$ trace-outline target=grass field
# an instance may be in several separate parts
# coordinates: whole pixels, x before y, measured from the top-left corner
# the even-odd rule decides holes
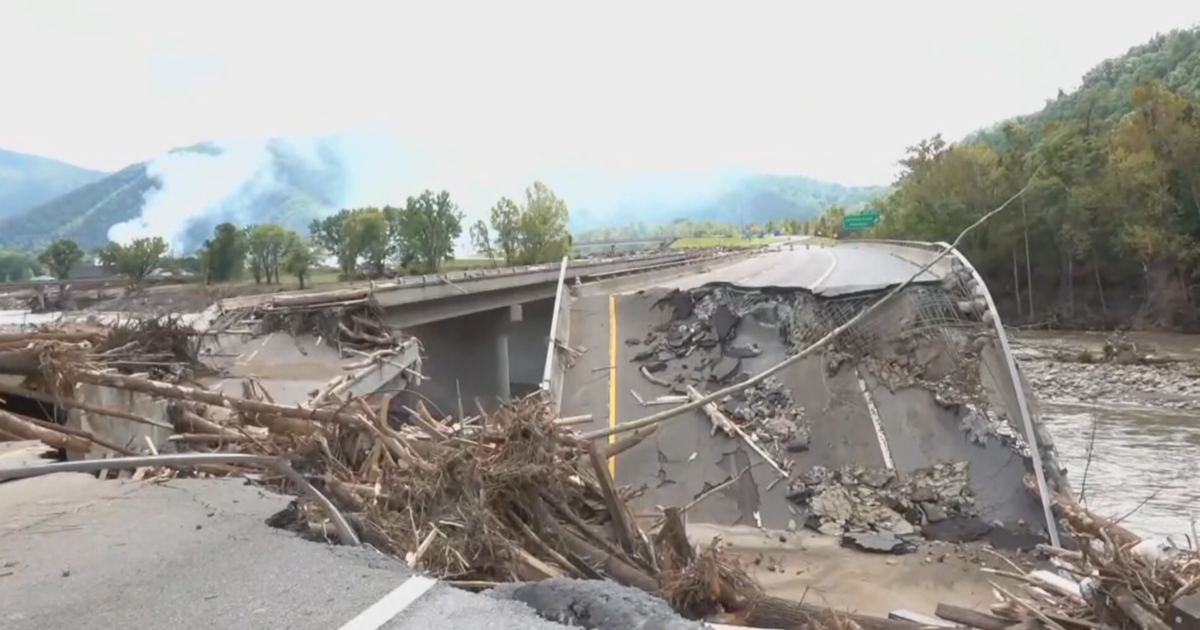
[[[672,243],[671,248],[676,249],[711,248],[716,247],[751,247],[775,243],[783,240],[779,237],[769,236],[760,238],[728,237],[697,237],[679,238]]]

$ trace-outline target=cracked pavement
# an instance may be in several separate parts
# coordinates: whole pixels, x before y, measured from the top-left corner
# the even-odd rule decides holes
[[[0,484],[0,627],[13,630],[32,630],[81,624],[154,630],[294,629],[337,629],[407,580],[413,573],[403,564],[367,547],[336,547],[303,540],[293,534],[268,527],[264,521],[292,499],[254,487],[243,480],[174,480],[161,483],[102,481],[85,474],[65,473]],[[552,630],[563,625],[543,620],[523,604],[470,594],[439,584],[382,628],[391,630],[475,627],[503,630]]]
[[[981,442],[965,431],[964,411],[939,404],[933,391],[909,383],[893,387],[872,373],[871,362],[837,364],[827,356],[815,355],[792,365],[776,376],[810,424],[810,449],[790,455],[797,471],[848,466],[876,469],[891,463],[904,476],[938,463],[969,462],[972,490],[986,522],[1024,523],[1044,532],[1040,510],[1022,484],[1028,462],[999,438]],[[840,288],[828,280],[830,276],[812,265],[817,249],[804,252],[775,252],[690,277],[648,284],[645,288],[614,295],[585,291],[574,299],[571,316],[572,346],[585,348],[565,377],[562,415],[594,414],[589,430],[632,421],[666,408],[638,402],[673,393],[640,374],[635,357],[646,351],[645,344],[625,341],[642,340],[671,319],[671,310],[652,307],[673,288],[692,288],[711,282],[748,283],[757,286],[773,278],[793,277],[790,286],[804,286],[826,276],[823,292],[838,293]],[[775,483],[778,475],[741,441],[710,435],[710,422],[700,411],[691,411],[661,425],[656,435],[616,457],[615,472],[619,484],[648,487],[634,507],[635,514],[655,514],[661,506],[683,506],[750,466],[749,472],[736,483],[706,499],[688,513],[691,521],[723,525],[759,525],[776,530],[800,526],[803,518],[787,500],[788,483]],[[857,260],[854,287],[901,280],[917,267],[884,251],[859,258],[869,247],[835,248],[840,266],[843,258]],[[754,375],[786,358],[787,350],[776,329],[743,318],[732,344],[754,344],[762,353],[740,359],[743,372]],[[912,315],[890,306],[872,317],[886,341],[889,326]],[[653,377],[670,382],[674,371],[700,359],[690,356],[672,360]],[[994,350],[988,358],[975,365],[985,381],[999,374]],[[1001,408],[1004,388],[992,382],[984,393]],[[707,384],[699,389],[710,391],[718,385]]]

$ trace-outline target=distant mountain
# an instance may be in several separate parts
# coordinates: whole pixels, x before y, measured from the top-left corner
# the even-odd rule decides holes
[[[51,159],[0,149],[0,219],[7,218],[85,185],[105,177],[106,173],[86,169]]]
[[[135,164],[14,215],[0,218],[0,246],[35,249],[59,238],[74,239],[85,249],[102,247],[109,239],[110,229],[119,224],[127,224],[126,234],[174,237],[174,245],[188,251],[196,247],[211,234],[215,224],[228,220],[242,225],[258,222],[275,222],[305,233],[311,220],[334,211],[339,200],[327,192],[338,178],[329,176],[331,156],[297,158],[285,142],[271,141],[242,152],[228,161],[217,162],[233,151],[209,142],[175,150],[152,161]],[[164,189],[163,180],[180,183]]]
[[[217,223],[227,220],[241,226],[272,221],[305,234],[311,221],[342,208],[399,204],[424,189],[446,187],[465,214],[465,223],[488,218],[489,209],[503,196],[522,200],[521,190],[533,182],[493,178],[432,147],[388,137],[349,133],[318,137],[274,139],[263,142],[200,143],[128,167],[9,217],[0,216],[0,246],[37,249],[57,238],[71,238],[87,249],[103,246],[110,237],[121,241],[150,235],[166,237],[177,252],[190,252],[208,237]],[[577,164],[558,163],[540,168],[536,175],[569,204],[571,228],[576,231],[625,226],[633,223],[664,224],[679,219],[764,223],[769,220],[808,219],[836,204],[852,209],[882,194],[882,187],[851,187],[798,176],[777,176],[730,169],[723,170],[615,175]]]
[[[578,231],[619,227],[633,223],[667,223],[679,219],[741,223],[764,223],[771,220],[796,219],[801,220],[817,216],[830,206],[837,204],[853,210],[887,191],[883,186],[854,187],[798,176],[741,174],[737,175],[726,174],[719,185],[707,195],[682,201],[623,201],[614,209],[596,211],[586,207],[572,213],[572,228]]]

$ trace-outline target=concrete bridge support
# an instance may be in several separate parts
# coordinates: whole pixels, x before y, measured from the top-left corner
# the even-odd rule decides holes
[[[538,387],[544,367],[545,347],[554,301],[542,299],[519,305],[489,310],[403,329],[421,340],[423,348],[423,370],[429,378],[412,394],[400,394],[413,399],[402,404],[415,404],[417,399],[425,399],[427,405],[431,403],[444,413],[456,413],[459,399],[468,415],[474,409],[476,399],[489,408],[497,401],[523,395]]]
[[[510,368],[510,357],[509,336],[511,329],[515,328],[515,324],[523,320],[523,305],[517,304],[497,311],[498,315],[496,335],[497,398],[502,401],[510,400],[512,379]]]

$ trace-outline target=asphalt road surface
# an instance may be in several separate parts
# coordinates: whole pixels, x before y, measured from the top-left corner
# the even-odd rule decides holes
[[[717,281],[747,286],[802,287],[826,296],[879,288],[905,281],[933,255],[858,244],[826,248],[797,246],[714,268],[702,274],[656,282],[614,295],[581,293],[571,307],[571,346],[585,348],[565,377],[562,415],[593,414],[588,430],[627,423],[666,408],[641,404],[669,392],[645,379],[632,361],[650,330],[669,320],[669,312],[651,306],[672,288],[686,289]],[[876,469],[885,466],[884,443],[898,472],[905,473],[939,462],[968,460],[981,483],[979,502],[998,517],[1038,521],[1037,511],[1025,511],[1025,502],[1014,500],[1024,473],[1020,459],[1004,447],[979,448],[967,441],[954,413],[937,405],[929,391],[913,389],[893,393],[867,373],[849,365],[830,374],[822,356],[815,355],[792,365],[777,376],[811,421],[811,449],[793,456],[799,471],[818,465],[834,467],[850,464]],[[609,462],[619,484],[649,487],[634,512],[653,515],[659,506],[682,506],[751,465],[749,473],[728,489],[705,499],[688,513],[693,520],[721,525],[752,525],[780,529],[796,524],[786,497],[787,485],[741,441],[711,435],[710,423],[700,411],[692,411],[662,425],[656,435]],[[734,344],[756,343],[764,352],[742,362],[742,370],[753,375],[785,359],[786,351],[775,330],[744,317]],[[924,280],[935,280],[949,265],[939,265]]]
[[[223,630],[243,629],[336,630],[404,584],[413,574],[406,566],[368,547],[346,548],[310,542],[267,526],[263,521],[286,505],[289,499],[266,492],[238,480],[176,480],[158,484],[99,480],[85,474],[60,474],[0,484],[0,627],[10,630],[38,630],[79,626],[149,630]],[[429,630],[475,628],[551,630],[563,626],[541,620],[525,605],[474,595],[439,584],[381,627],[392,630]],[[375,626],[354,626],[355,630],[375,630]]]
[[[816,293],[829,296],[877,289],[905,281],[918,272],[935,255],[924,251],[863,244],[840,244],[836,246],[811,245],[800,242],[781,246],[761,255],[707,272],[656,285],[674,288],[691,288],[711,282],[727,282],[748,287],[774,286],[807,289]],[[917,281],[934,281],[947,266],[940,265],[918,277]]]

